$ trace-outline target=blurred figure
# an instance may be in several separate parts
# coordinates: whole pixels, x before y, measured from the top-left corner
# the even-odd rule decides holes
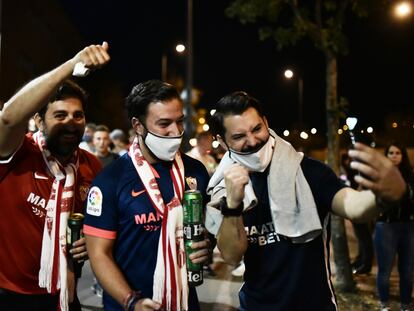
[[[113,161],[119,158],[119,155],[110,151],[110,145],[111,141],[109,135],[110,135],[110,131],[108,127],[104,125],[100,125],[96,127],[93,137],[93,142],[95,150],[95,154],[101,162],[104,168]]]
[[[206,168],[210,176],[214,173],[216,166],[217,168],[217,163],[213,156],[210,154],[212,147],[213,137],[210,132],[201,132],[196,135],[197,144],[186,154],[193,158],[194,158],[202,162]]]
[[[128,141],[124,132],[120,129],[114,129],[110,134],[110,138],[114,147],[112,150],[112,152],[116,153],[120,156],[125,155],[123,154],[127,153]]]
[[[82,142],[79,145],[80,148],[92,153],[96,152],[95,151],[95,150],[93,142],[93,137],[96,127],[97,126],[93,123],[87,123],[85,127],[85,130],[82,138]]]
[[[374,248],[373,243],[371,226],[371,222],[367,223],[360,223],[352,222],[354,232],[358,242],[358,254],[354,261],[351,263],[352,269],[353,274],[362,274],[369,273],[372,268],[372,263],[374,255]],[[351,160],[348,154],[343,154],[341,160],[342,167],[346,175],[346,184],[352,188],[356,190],[361,190],[358,184],[355,180],[356,171],[350,168],[350,164]]]
[[[376,222],[374,240],[378,266],[377,285],[378,293],[380,298],[381,310],[391,310],[389,306],[389,282],[395,256],[398,254],[397,260],[399,275],[399,279],[401,310],[410,310],[412,292],[414,261],[414,206],[411,195],[414,181],[414,177],[406,149],[402,145],[397,142],[392,142],[385,150],[385,155],[397,166],[407,185],[407,194],[404,199],[392,209],[380,214]]]

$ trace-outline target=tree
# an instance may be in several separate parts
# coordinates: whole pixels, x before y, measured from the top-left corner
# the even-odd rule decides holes
[[[227,7],[226,12],[229,17],[238,18],[242,24],[250,23],[259,25],[259,36],[261,40],[272,39],[276,41],[278,49],[290,45],[294,45],[300,40],[305,38],[310,39],[314,46],[324,54],[326,67],[326,91],[325,100],[328,144],[328,164],[337,174],[339,171],[339,139],[337,131],[342,113],[341,105],[338,99],[337,86],[338,76],[337,57],[348,53],[347,39],[343,30],[344,24],[349,13],[355,14],[359,17],[366,16],[370,7],[379,2],[372,0],[308,0],[299,2],[298,0],[235,0]],[[354,291],[355,287],[352,276],[349,260],[349,254],[343,218],[332,216],[332,238],[334,253],[334,259],[337,270],[336,286],[339,290],[348,291]]]

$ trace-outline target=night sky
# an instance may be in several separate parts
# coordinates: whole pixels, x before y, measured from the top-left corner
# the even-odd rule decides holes
[[[226,17],[224,11],[230,1],[208,0],[194,1],[194,86],[202,90],[200,106],[211,109],[220,97],[235,90],[245,90],[263,102],[271,126],[277,130],[290,129],[298,122],[298,95],[296,82],[284,79],[283,72],[288,66],[300,73],[304,82],[304,122],[307,127],[315,127],[325,130],[324,94],[325,74],[324,59],[322,53],[313,48],[312,44],[306,41],[294,47],[278,51],[273,41],[259,41],[255,25],[242,25],[236,20]],[[186,42],[186,1],[89,1],[59,0],[87,43],[98,43],[105,39],[110,43],[111,67],[122,84],[126,95],[132,86],[139,82],[153,78],[161,78],[161,57],[164,52],[168,55],[169,74],[185,75],[185,55],[177,55],[173,48],[179,42]],[[349,18],[345,28],[349,39],[349,55],[339,58],[339,94],[349,101],[349,113],[358,116],[363,123],[380,129],[384,127],[384,120],[390,113],[396,117],[400,115],[412,118],[414,110],[412,97],[414,64],[412,57],[414,50],[414,17],[404,22],[396,21],[385,8],[373,12],[365,19]]]

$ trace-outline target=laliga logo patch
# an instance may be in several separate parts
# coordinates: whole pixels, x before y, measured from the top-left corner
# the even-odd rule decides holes
[[[197,188],[197,182],[196,178],[192,177],[186,177],[186,182],[190,190],[196,190]]]
[[[96,216],[100,216],[102,212],[102,206],[103,196],[101,190],[97,187],[95,186],[90,189],[89,194],[87,200],[87,212],[89,215]]]

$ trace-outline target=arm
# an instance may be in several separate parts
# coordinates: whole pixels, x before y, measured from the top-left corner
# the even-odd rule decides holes
[[[248,246],[246,233],[244,227],[242,216],[224,216],[217,237],[217,244],[223,258],[227,263],[235,265],[240,262]],[[224,172],[225,182],[227,194],[226,202],[229,209],[235,209],[242,203],[244,196],[244,187],[248,182],[249,178],[247,169],[237,164],[233,165]]]
[[[118,302],[122,306],[124,305],[126,299],[132,290],[115,261],[113,257],[113,252],[114,240],[106,239],[88,235],[86,235],[86,243],[92,268],[98,280],[108,294]],[[134,310],[159,310],[160,305],[148,298],[142,298],[137,303]]]
[[[96,69],[106,64],[110,58],[107,52],[109,45],[105,42],[101,45],[92,45],[85,48],[77,54],[71,59],[49,72],[31,81],[15,94],[4,106],[0,113],[0,158],[9,156],[17,149],[23,139],[25,132],[28,120],[47,103],[48,99],[51,95],[60,85],[65,80],[71,76],[76,63],[83,62],[89,69]]]
[[[355,160],[350,164],[352,168],[364,174],[367,178],[360,175],[355,175],[354,179],[359,185],[368,190],[358,191],[348,188],[341,189],[334,197],[332,205],[333,213],[357,222],[362,222],[370,220],[381,212],[381,209],[376,206],[376,196],[385,202],[397,202],[402,199],[407,190],[407,186],[399,171],[388,158],[371,148],[360,143],[356,143],[355,149],[349,151],[349,155]]]

